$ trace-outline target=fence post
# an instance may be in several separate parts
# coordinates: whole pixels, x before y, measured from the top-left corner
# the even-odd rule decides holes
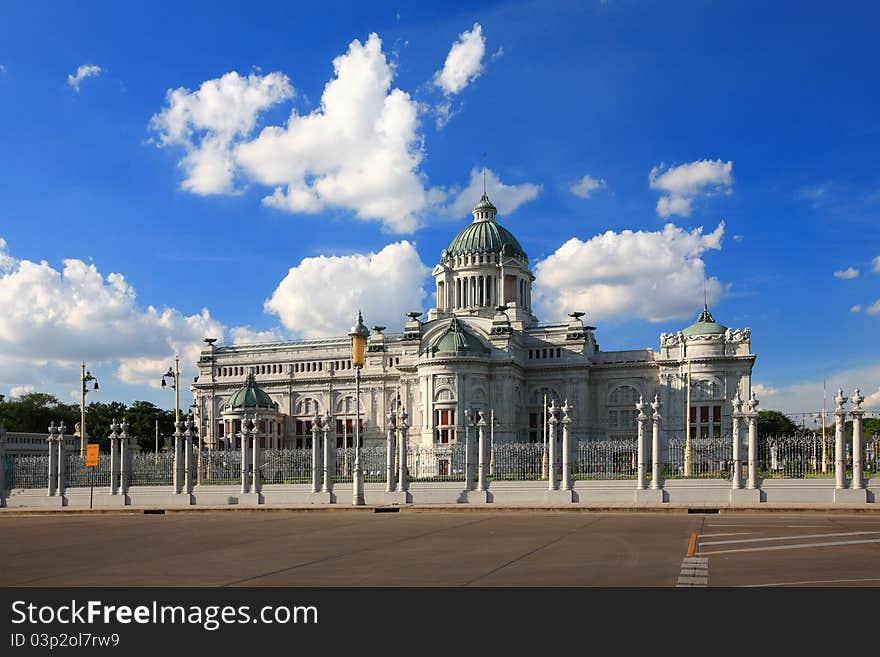
[[[644,412],[648,405],[644,403],[643,397],[640,395],[639,400],[634,407],[638,410],[637,423],[637,490],[645,490],[647,486],[646,462],[645,458],[646,446],[645,425],[648,418]]]
[[[119,465],[120,483],[120,490],[123,495],[127,494],[129,486],[129,472],[131,465],[130,460],[129,443],[130,437],[128,433],[129,424],[124,419],[120,426],[121,430],[120,437],[120,461]]]
[[[48,469],[47,496],[51,497],[55,495],[57,484],[57,452],[55,448],[55,440],[58,431],[53,420],[48,428],[49,435],[47,439],[48,449]]]
[[[195,426],[192,415],[189,415],[186,420],[183,445],[184,453],[184,493],[188,495],[192,493],[192,450],[193,438],[195,434],[194,430]]]
[[[58,477],[57,494],[63,498],[66,486],[65,469],[67,458],[65,453],[64,436],[64,432],[66,428],[62,420],[58,427],[56,438],[58,442],[58,456],[57,460],[58,464]]]
[[[865,487],[863,475],[862,442],[862,421],[865,411],[861,408],[864,398],[860,395],[860,391],[856,387],[852,402],[854,406],[850,413],[853,419],[853,445],[852,449],[853,461],[853,477],[851,487],[854,489],[860,489]]]
[[[255,494],[259,494],[261,487],[260,439],[259,422],[259,418],[256,412],[252,415],[252,427],[251,431],[252,447],[252,482],[251,493]]]
[[[742,488],[742,469],[741,446],[741,419],[743,418],[742,407],[743,403],[738,390],[732,402],[733,409],[732,418],[732,454],[734,465],[732,476],[732,489],[738,489]]]
[[[465,479],[465,490],[469,492],[472,488],[472,460],[473,462],[471,440],[472,429],[474,429],[476,424],[474,416],[475,414],[473,409],[467,409],[465,412],[465,465],[464,469]]]
[[[570,460],[570,428],[571,418],[570,414],[573,408],[566,399],[562,408],[563,416],[561,420],[562,428],[562,475],[561,490],[570,490],[572,486]]]
[[[249,484],[248,471],[248,461],[249,449],[248,442],[250,434],[248,426],[248,415],[244,414],[241,420],[241,493],[244,494],[248,492]]]
[[[835,489],[846,489],[845,470],[846,465],[845,460],[846,456],[845,451],[845,436],[844,427],[846,412],[843,406],[849,399],[844,396],[841,388],[839,388],[837,396],[834,400],[837,405],[834,414],[836,419],[835,434]]]
[[[663,403],[659,400],[659,394],[655,394],[655,398],[651,405],[653,410],[652,421],[652,478],[651,489],[658,490],[662,487],[661,476],[660,434],[660,423],[662,418],[660,412]]]
[[[6,481],[5,477],[6,463],[6,431],[4,426],[0,423],[0,508],[5,507],[6,491]]]
[[[749,423],[748,434],[748,489],[757,489],[757,423],[759,402],[753,390],[748,401],[749,410],[746,414]]]
[[[395,436],[396,426],[396,413],[392,408],[387,414],[387,421],[386,460],[386,492],[393,492],[395,488],[394,475]]]
[[[323,457],[324,466],[323,481],[323,492],[327,493],[331,493],[333,488],[333,473],[335,469],[334,464],[332,461],[335,455],[335,446],[331,444],[330,435],[332,417],[328,409],[325,413],[323,424],[323,440],[324,444]]]
[[[407,438],[408,428],[407,419],[408,415],[404,406],[400,409],[398,427],[400,432],[399,443],[399,449],[400,453],[399,458],[399,480],[398,487],[400,491],[406,492],[408,489],[407,464]]]
[[[316,409],[314,416],[311,430],[312,434],[312,486],[311,493],[317,493],[320,491],[319,470],[320,439],[319,434],[321,421],[321,417]]]
[[[549,427],[548,448],[547,454],[548,464],[548,490],[552,491],[557,488],[557,482],[555,462],[556,442],[559,410],[554,397],[549,408],[550,417],[548,420]]]
[[[181,446],[181,440],[183,429],[183,421],[175,421],[175,430],[173,434],[174,440],[173,480],[173,493],[177,494],[181,493],[181,454],[180,450]]]
[[[478,482],[477,491],[487,491],[486,471],[487,467],[485,457],[486,450],[485,429],[487,425],[484,416],[484,411],[478,411],[479,419],[477,423],[478,433]]]
[[[110,452],[110,495],[118,495],[118,476],[119,464],[117,458],[117,452],[119,436],[119,424],[114,416],[110,426],[111,432],[109,436]]]

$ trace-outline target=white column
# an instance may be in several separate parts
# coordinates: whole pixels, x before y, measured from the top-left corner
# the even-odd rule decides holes
[[[660,437],[660,424],[662,418],[660,412],[662,404],[657,393],[651,406],[654,411],[652,417],[652,476],[651,489],[657,490],[662,487],[661,476],[661,460]]]
[[[174,444],[173,475],[173,492],[177,494],[181,493],[181,478],[182,470],[181,447],[181,442],[183,431],[183,421],[175,421]]]
[[[260,441],[259,418],[255,412],[252,417],[253,427],[251,434],[253,443],[252,450],[252,483],[251,492],[256,494],[260,492],[261,488],[260,473],[260,453]],[[191,444],[187,452],[191,454]]]
[[[241,493],[247,493],[249,486],[248,472],[249,450],[248,442],[249,438],[249,432],[247,429],[247,416],[245,415],[241,420],[241,429],[240,433],[241,437]],[[232,425],[234,429],[234,419]]]
[[[733,490],[742,488],[742,468],[741,445],[741,420],[743,416],[742,409],[742,402],[738,390],[732,403],[733,407],[732,422],[732,452],[733,462],[732,485]]]
[[[638,411],[637,422],[637,490],[644,490],[647,488],[646,457],[646,444],[645,425],[648,418],[644,411],[647,407],[641,395],[639,401],[635,406]]]
[[[312,492],[316,493],[320,491],[319,456],[321,452],[321,445],[319,435],[321,419],[316,410],[316,412],[313,418],[312,431]]]
[[[65,427],[63,421],[59,424],[57,438],[57,481],[58,481],[56,493],[60,496],[64,496],[66,485],[66,480],[65,475],[66,471],[67,459],[64,440],[64,433]]]
[[[758,408],[759,402],[753,390],[748,401],[749,410],[746,414],[749,423],[748,430],[748,489],[757,489],[757,428]]]
[[[471,478],[472,462],[470,428],[474,426],[474,423],[471,417],[471,411],[463,409],[465,434],[465,466],[464,470],[465,478],[465,490],[471,490]],[[453,466],[450,463],[450,470]]]
[[[572,488],[570,460],[570,426],[571,420],[570,413],[574,408],[566,400],[562,408],[563,416],[561,420],[562,426],[562,475],[561,490],[568,490]]]
[[[854,407],[851,412],[853,420],[853,444],[852,448],[853,470],[853,477],[851,485],[852,489],[860,489],[865,487],[863,472],[862,449],[862,419],[865,411],[860,408],[864,400],[857,387],[852,400]]]
[[[484,411],[479,410],[479,420],[477,424],[478,432],[478,480],[477,491],[485,491],[487,490],[485,448],[485,430],[486,422],[484,418]]]
[[[386,445],[386,492],[393,492],[395,488],[394,473],[395,435],[396,428],[395,424],[396,418],[396,412],[392,409],[387,414],[387,423],[386,430],[387,434]]]
[[[6,451],[6,432],[4,427],[0,423],[0,509],[5,505],[4,501],[6,488],[5,475]]]
[[[47,439],[48,449],[48,469],[47,496],[54,496],[56,492],[58,476],[57,475],[58,466],[57,461],[57,451],[55,448],[55,442],[57,435],[57,429],[53,420],[48,428],[49,434]]]
[[[557,476],[555,459],[556,453],[556,440],[559,411],[554,398],[549,409],[550,416],[548,420],[549,426],[548,449],[548,490],[555,490],[557,487]]]
[[[129,477],[129,472],[130,465],[128,423],[124,419],[120,426],[121,430],[119,444],[120,444],[119,483],[120,490],[123,495],[127,494],[129,485],[128,481]]]
[[[843,394],[842,389],[839,388],[837,396],[834,401],[838,404],[834,412],[836,425],[835,428],[835,489],[842,489],[846,488],[845,469],[846,471],[845,437],[845,433],[844,429],[846,412],[843,406],[848,400]]]
[[[408,429],[406,408],[401,408],[399,415],[398,427],[400,432],[399,441],[399,456],[398,463],[399,467],[398,490],[406,492],[408,489],[407,464],[407,435]]]
[[[329,411],[326,411],[324,418],[323,427],[323,483],[322,492],[328,493],[332,492],[333,484],[333,461],[334,447],[330,439],[330,435],[332,418]]]
[[[118,434],[119,426],[115,418],[114,418],[111,424],[111,434],[109,435],[110,453],[110,495],[118,495],[118,462],[117,455],[119,435]]]

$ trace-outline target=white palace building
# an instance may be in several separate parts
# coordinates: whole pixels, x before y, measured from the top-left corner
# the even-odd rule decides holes
[[[473,220],[444,249],[432,273],[436,283],[436,304],[424,319],[421,312],[410,312],[401,333],[384,333],[385,327],[373,327],[361,376],[360,414],[364,447],[384,444],[387,412],[401,405],[409,412],[409,445],[418,448],[463,442],[467,409],[483,409],[486,422],[494,417],[494,443],[543,441],[544,402],[568,400],[572,408],[571,436],[576,441],[635,437],[638,398],[650,402],[658,394],[663,410],[661,440],[686,436],[685,411],[690,408],[690,436],[697,438],[731,436],[733,397],[749,399],[755,354],[750,349],[750,329],[730,329],[716,322],[706,306],[691,326],[660,335],[659,348],[601,351],[592,327],[581,321],[584,313],[571,309],[568,323],[541,324],[531,308],[532,275],[527,255],[516,238],[497,222],[497,210],[484,194],[473,210]],[[291,449],[311,447],[311,424],[316,412],[335,421],[337,446],[350,445],[356,414],[355,374],[348,335],[334,338],[257,345],[209,346],[200,353],[198,376],[192,386],[204,441],[208,449],[236,449],[242,414],[258,412],[262,447]]]

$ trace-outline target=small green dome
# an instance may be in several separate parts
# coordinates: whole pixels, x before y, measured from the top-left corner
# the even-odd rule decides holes
[[[708,335],[717,334],[724,334],[728,328],[716,322],[708,310],[707,306],[704,305],[704,309],[698,317],[696,322],[683,330],[682,332],[684,336]]]
[[[474,211],[481,210],[491,210],[497,213],[497,209],[489,200],[487,194],[484,193],[480,200],[474,208]]]
[[[421,353],[432,355],[439,353],[448,353],[475,356],[487,356],[489,351],[478,338],[467,330],[457,317],[453,317],[446,329],[422,345]]]
[[[266,392],[256,386],[254,373],[250,372],[246,379],[245,386],[238,390],[229,400],[224,406],[224,410],[230,411],[252,409],[258,409],[277,410],[277,405]]]

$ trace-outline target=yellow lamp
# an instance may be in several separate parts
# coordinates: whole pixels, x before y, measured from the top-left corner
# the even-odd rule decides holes
[[[359,310],[356,324],[349,333],[351,340],[351,349],[352,365],[356,368],[361,368],[365,363],[366,344],[369,331],[364,324],[361,312]]]

